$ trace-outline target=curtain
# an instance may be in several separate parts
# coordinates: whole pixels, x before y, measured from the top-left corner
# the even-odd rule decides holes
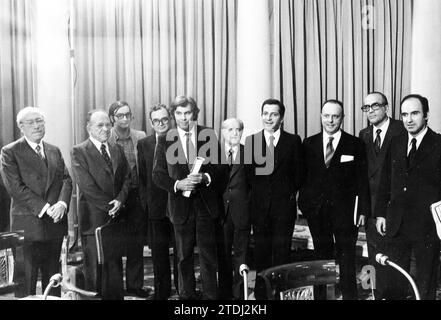
[[[75,105],[77,117],[75,124],[77,131],[75,139],[76,143],[86,139],[85,124],[86,113],[93,108],[107,108],[114,100],[123,100],[128,102],[134,114],[134,127],[152,133],[148,120],[148,109],[159,102],[168,105],[178,95],[186,95],[194,97],[201,111],[199,115],[199,123],[219,129],[224,117],[235,115],[236,68],[235,64],[236,0],[79,0],[75,2],[74,14],[75,20],[74,37],[76,74],[75,93]]]
[[[303,137],[313,135],[321,130],[320,114],[322,103],[328,99],[340,99],[345,107],[344,131],[358,135],[359,130],[367,125],[367,116],[360,111],[365,96],[372,91],[384,92],[389,99],[390,115],[398,119],[400,99],[410,91],[411,36],[412,0],[270,0],[271,16],[273,83],[273,93],[286,104],[285,129],[299,134]]]
[[[16,139],[21,135],[15,123],[15,116],[18,111],[25,106],[34,104],[34,72],[33,65],[32,22],[31,8],[33,0],[2,0],[0,3],[0,110],[0,147],[9,143]]]

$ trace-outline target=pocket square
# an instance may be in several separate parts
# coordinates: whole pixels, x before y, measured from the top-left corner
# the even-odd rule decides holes
[[[350,155],[342,155],[341,158],[340,162],[342,163],[354,161],[354,156]]]

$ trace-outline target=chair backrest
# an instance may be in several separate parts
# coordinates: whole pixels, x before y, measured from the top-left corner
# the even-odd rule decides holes
[[[121,257],[125,254],[126,224],[123,222],[111,222],[95,229],[95,237],[97,246],[98,254],[98,264],[104,264],[106,260],[114,258]]]
[[[261,300],[275,300],[300,299],[305,300],[312,299],[313,295],[312,287],[319,285],[329,285],[337,283],[336,265],[334,260],[320,260],[318,261],[309,261],[299,262],[273,267],[259,272],[256,277],[255,294],[256,299]]]

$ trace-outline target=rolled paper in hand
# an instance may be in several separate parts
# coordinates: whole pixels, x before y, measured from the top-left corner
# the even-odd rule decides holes
[[[196,157],[195,161],[194,163],[190,174],[198,174],[205,160],[205,158],[201,157]],[[183,194],[184,197],[190,197],[191,193],[191,191],[184,191]]]

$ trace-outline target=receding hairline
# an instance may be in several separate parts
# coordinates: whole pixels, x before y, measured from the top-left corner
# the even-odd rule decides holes
[[[366,96],[365,101],[368,97],[373,96],[375,96],[380,98],[382,104],[383,104],[387,105],[388,103],[387,99],[384,94],[383,94],[379,92],[374,92],[370,93]]]
[[[17,125],[21,125],[20,124],[26,116],[32,113],[36,113],[40,115],[43,119],[45,119],[45,115],[43,111],[37,107],[27,106],[19,111],[16,116],[16,121]]]
[[[100,114],[100,113],[106,116],[109,120],[110,122],[110,118],[107,111],[103,109],[95,109],[90,111],[89,111],[87,115],[87,125],[90,125],[92,120],[92,117],[96,114]]]
[[[244,126],[243,121],[239,119],[235,118],[228,118],[222,122],[221,129],[227,129],[227,125],[228,127],[231,123],[235,122],[240,125],[239,126],[240,130],[243,130]]]

